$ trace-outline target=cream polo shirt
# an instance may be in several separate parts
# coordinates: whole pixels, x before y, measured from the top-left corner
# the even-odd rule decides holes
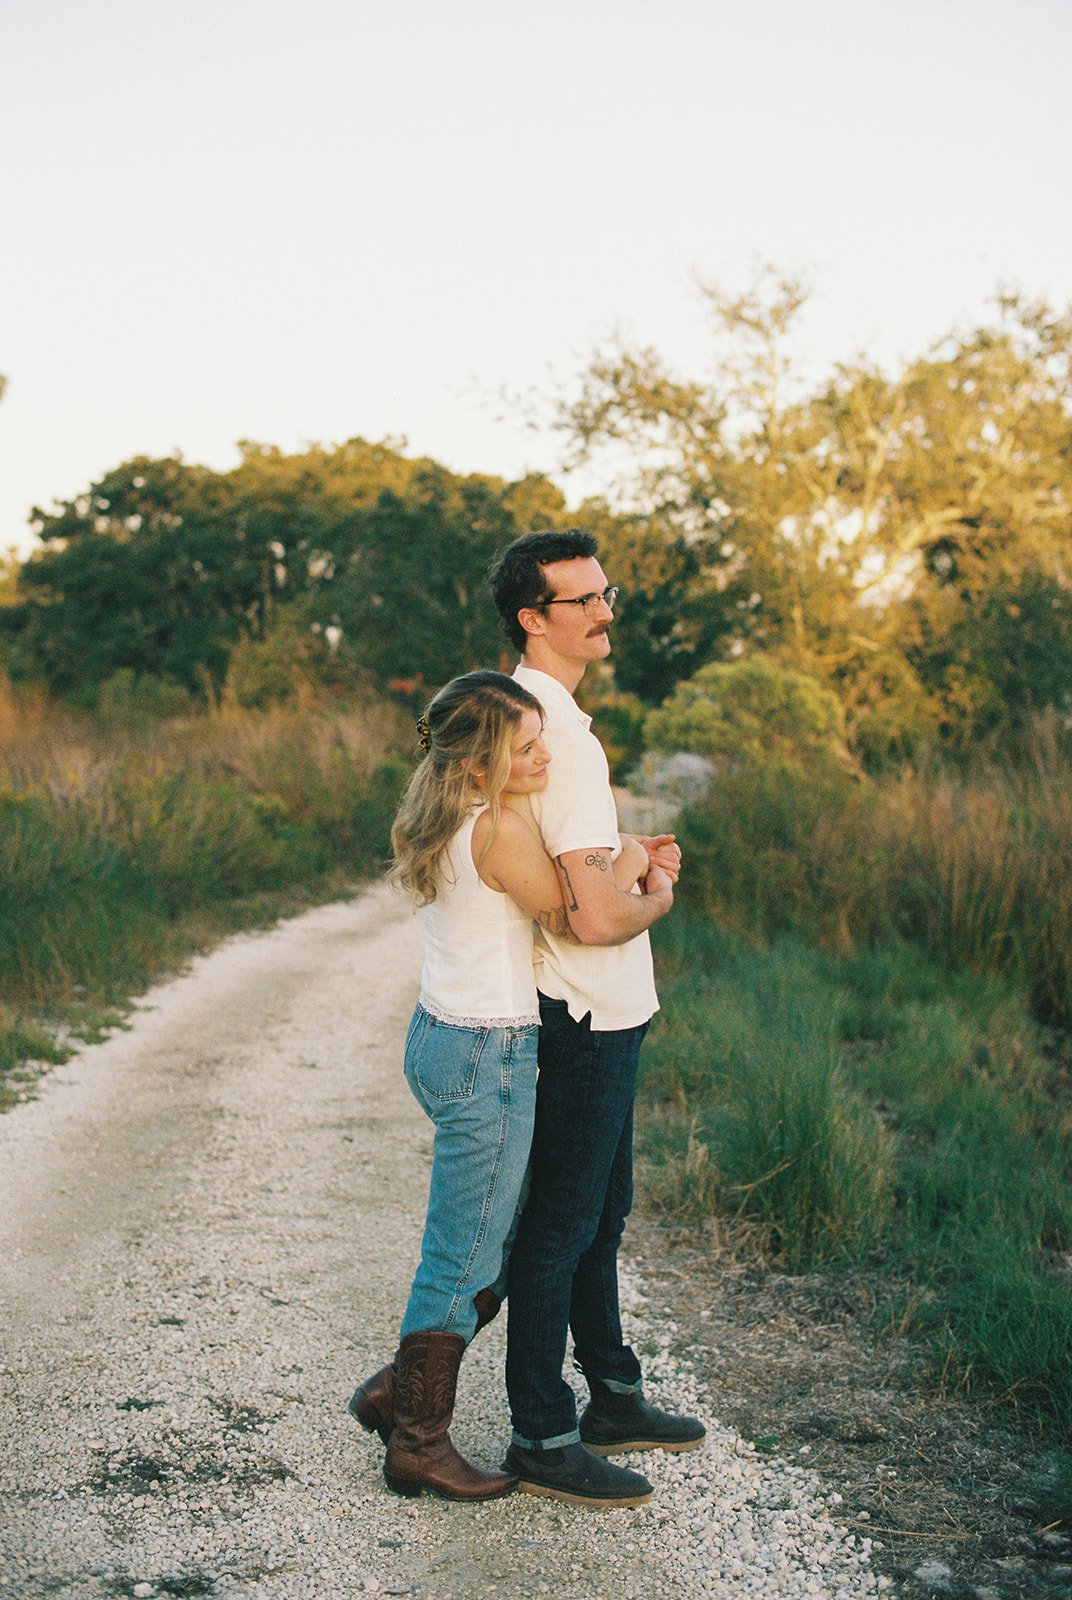
[[[607,760],[597,738],[590,732],[591,718],[581,711],[569,691],[550,675],[520,664],[512,676],[538,699],[546,715],[544,738],[552,757],[545,791],[530,796],[547,852],[554,857],[576,849],[603,847],[619,853],[620,840]],[[547,997],[566,1001],[571,1016],[579,1022],[590,1011],[592,1029],[601,1032],[631,1028],[646,1022],[658,1008],[649,938],[646,931],[616,947],[573,945],[537,927],[534,947],[537,987]]]

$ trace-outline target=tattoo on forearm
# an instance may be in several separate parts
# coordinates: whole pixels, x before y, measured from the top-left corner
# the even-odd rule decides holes
[[[563,857],[559,856],[555,859],[563,882],[566,895],[566,908],[571,911],[577,911],[579,908],[575,893]]]
[[[608,864],[606,856],[600,853],[593,853],[585,856],[585,865],[594,866],[598,868],[601,872],[605,872],[608,868]]]
[[[536,912],[536,919],[541,926],[549,932],[558,936],[566,936],[569,932],[569,924],[567,912],[563,905]]]

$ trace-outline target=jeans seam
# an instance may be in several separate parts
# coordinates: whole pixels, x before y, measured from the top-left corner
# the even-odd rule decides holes
[[[513,1044],[512,1036],[505,1039],[503,1054],[503,1064],[500,1075],[500,1103],[499,1134],[494,1161],[483,1201],[480,1220],[466,1264],[446,1320],[451,1324],[470,1284],[472,1268],[485,1238],[502,1166],[502,1158],[506,1144],[509,1104],[509,1077],[508,1064]],[[481,1043],[486,1043],[487,1034]]]

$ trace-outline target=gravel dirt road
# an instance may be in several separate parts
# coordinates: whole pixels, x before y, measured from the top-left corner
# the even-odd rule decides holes
[[[354,1381],[390,1354],[419,1244],[432,1133],[404,1087],[399,1054],[419,972],[419,925],[400,902],[379,886],[346,903],[322,907],[264,933],[236,937],[139,1001],[129,1027],[44,1078],[38,1096],[0,1119],[0,1592],[24,1600],[207,1595],[255,1600],[328,1600],[361,1592],[454,1598],[564,1594],[581,1600],[752,1594],[856,1600],[887,1584],[870,1571],[867,1545],[831,1521],[819,1482],[797,1467],[763,1460],[719,1421],[680,1349],[675,1323],[652,1312],[637,1281],[630,1283],[630,1335],[644,1356],[650,1394],[703,1412],[712,1427],[706,1447],[689,1455],[628,1457],[657,1483],[654,1502],[627,1512],[591,1512],[520,1494],[477,1508],[395,1499],[382,1484],[379,1447],[344,1412]],[[510,1432],[502,1385],[504,1316],[477,1339],[463,1365],[454,1438],[476,1462],[498,1465]]]

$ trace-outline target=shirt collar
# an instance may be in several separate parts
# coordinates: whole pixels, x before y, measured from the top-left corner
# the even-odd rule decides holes
[[[548,716],[554,711],[562,715],[567,715],[581,723],[586,730],[590,727],[592,718],[582,711],[571,694],[557,679],[538,669],[527,667],[522,661],[515,670],[513,677],[538,698]]]

